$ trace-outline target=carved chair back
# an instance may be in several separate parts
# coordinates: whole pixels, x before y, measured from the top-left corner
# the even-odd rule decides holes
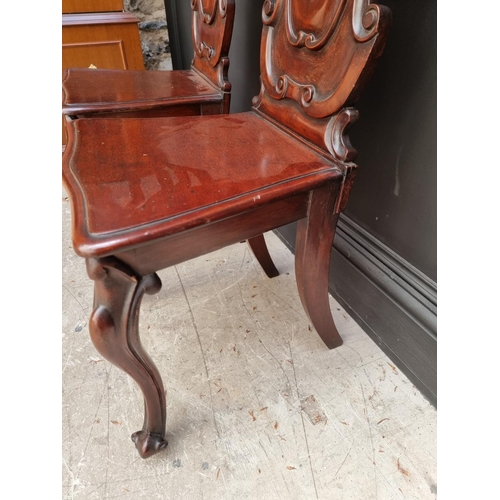
[[[357,120],[358,112],[350,107],[357,99],[364,84],[369,78],[375,66],[374,61],[382,54],[390,19],[390,11],[387,7],[372,4],[367,0],[265,0],[262,12],[263,27],[260,58],[261,82],[261,92],[253,101],[254,109],[325,150],[338,159],[349,162],[355,158],[356,153],[344,132],[347,126]]]
[[[228,56],[232,34],[235,6],[235,0],[191,0],[192,18],[192,37],[194,49],[194,56],[191,67],[201,73],[224,92],[230,92],[231,86],[228,77],[229,60]]]

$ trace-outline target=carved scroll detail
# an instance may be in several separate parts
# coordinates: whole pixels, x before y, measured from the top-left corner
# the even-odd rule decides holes
[[[208,45],[203,41],[200,41],[196,47],[198,55],[202,58],[205,58],[210,61],[215,55],[215,49],[212,47]]]
[[[287,32],[288,39],[291,45],[298,48],[305,47],[311,50],[319,50],[328,42],[333,32],[336,28],[344,8],[347,0],[340,0],[334,15],[326,31],[319,37],[318,37],[312,33],[309,33],[300,29],[297,31],[294,25],[292,10],[292,0],[287,0],[286,13],[286,20],[285,24]]]
[[[279,99],[289,98],[294,100],[301,104],[302,107],[307,107],[314,97],[315,91],[314,85],[306,84],[301,84],[296,82],[286,75],[283,75],[278,78],[274,91],[277,93],[272,97]]]
[[[265,88],[262,81],[262,77],[260,77],[260,90],[258,95],[257,95],[252,98],[252,106],[256,108],[258,108],[262,102],[263,97],[265,92]]]
[[[352,22],[353,32],[357,41],[361,42],[365,42],[369,40],[378,33],[378,29],[380,17],[380,7],[377,5],[371,5],[369,0],[354,0]]]
[[[228,92],[231,90],[231,84],[228,80],[229,58],[225,57],[221,59],[221,60],[217,68],[217,73],[218,85],[221,90]]]
[[[223,18],[227,15],[227,0],[218,0],[214,5],[212,12],[207,11],[204,5],[203,0],[191,0],[191,10],[194,11],[198,10],[202,19],[204,23],[209,25],[213,23],[218,9],[219,15]]]
[[[227,0],[219,0],[219,11],[221,18],[224,18],[226,16],[227,10]]]
[[[166,418],[166,408],[165,395],[160,374],[141,344],[138,331],[139,313],[140,304],[144,293],[155,294],[161,289],[161,281],[156,274],[141,276],[130,267],[114,257],[87,260],[87,269],[89,277],[95,281],[94,309],[89,324],[91,339],[98,352],[106,359],[130,375],[138,384],[143,394],[145,403],[145,416],[142,430],[133,434],[132,438],[142,458],[148,458],[166,447],[167,443],[164,437]]]
[[[358,120],[359,112],[354,108],[344,108],[337,114],[331,118],[325,130],[324,139],[326,145],[330,153],[340,160],[349,162],[354,160],[357,154],[356,150],[351,145],[349,137],[346,133],[348,128]]]
[[[262,21],[264,25],[272,25],[276,19],[279,8],[278,9],[281,0],[265,0],[263,5],[262,12]]]

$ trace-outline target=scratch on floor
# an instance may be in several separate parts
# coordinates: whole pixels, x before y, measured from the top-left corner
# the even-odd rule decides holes
[[[74,491],[76,486],[83,486],[80,480],[76,477],[68,466],[66,462],[63,457],[63,463],[66,468],[68,473],[70,477],[71,484],[69,486],[69,491],[67,497],[66,495],[67,500],[73,500],[74,498]]]
[[[256,329],[254,329],[253,332],[256,336],[259,343],[274,360],[283,374],[287,381],[287,386],[290,390],[291,384],[289,378],[280,362],[264,343],[260,337]],[[255,317],[254,313],[249,310],[243,297],[241,287],[238,286],[239,293],[241,302],[248,315],[251,317]],[[262,326],[259,320],[256,320],[257,325],[261,330],[265,331]],[[260,360],[262,358],[259,356]]]
[[[106,378],[104,383],[104,387],[101,394],[96,410],[93,421],[95,422],[105,393],[107,392],[108,383],[111,371],[113,367],[112,365],[109,365],[109,369],[108,369]],[[79,466],[81,465],[85,457],[90,440],[95,424],[93,423],[90,429],[84,449],[78,465]]]
[[[246,278],[246,277],[244,274],[242,277],[227,287],[217,292],[217,296],[221,295],[222,293],[238,284],[238,283]]]
[[[313,483],[316,497],[316,499],[319,499],[318,494],[312,463],[308,440],[304,421],[303,413],[301,410],[300,414],[302,425],[306,446],[312,478]],[[290,357],[292,361],[292,367],[295,381],[295,385],[297,394],[297,398],[298,398],[300,402],[300,393],[298,388],[298,384],[296,375],[295,364],[293,358],[293,354],[291,346],[291,343],[288,343],[290,352]]]
[[[110,385],[106,384],[107,392],[107,458],[106,462],[105,481],[104,492],[105,498],[107,497],[108,481],[109,462],[110,456],[110,405],[109,390],[109,386]]]
[[[340,471],[344,465],[346,461],[349,456],[352,449],[352,443],[351,446],[348,451],[341,464],[337,470],[332,480],[332,482],[335,480]]]
[[[87,311],[83,306],[76,296],[73,293],[67,286],[63,284],[63,288],[71,295],[80,306],[85,316],[88,316],[88,312]]]
[[[373,437],[371,423],[368,414],[366,400],[362,384],[360,382],[360,386],[363,398],[364,404],[364,410],[366,417],[369,429],[370,438],[372,449],[372,460],[374,468],[375,476],[375,491],[376,497],[378,500],[378,493],[377,489],[378,485],[377,476],[377,469],[375,457],[375,451],[373,441]]]
[[[188,305],[189,311],[193,325],[195,330],[199,345],[202,357],[209,390],[209,394],[210,398],[212,414],[214,425],[217,435],[220,440],[221,436],[217,422],[213,402],[213,396],[210,377],[209,374],[205,356],[200,336],[198,329],[190,303],[183,283],[177,268],[175,265],[175,270],[177,274],[185,299]]]

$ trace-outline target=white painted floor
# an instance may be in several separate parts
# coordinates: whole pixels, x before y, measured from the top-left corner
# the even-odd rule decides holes
[[[140,323],[143,342],[161,372],[167,392],[167,450],[147,460],[140,459],[129,436],[142,427],[143,405],[140,391],[128,376],[102,358],[93,347],[88,334],[88,319],[92,309],[93,282],[87,277],[84,262],[71,249],[69,202],[63,193],[63,499],[81,499],[296,500],[436,499],[436,411],[333,298],[330,304],[345,345],[330,352],[311,328],[302,308],[295,285],[293,256],[274,234],[265,235],[281,276],[269,280],[254,261],[245,244],[238,244],[159,273],[164,288],[156,295],[144,297]]]

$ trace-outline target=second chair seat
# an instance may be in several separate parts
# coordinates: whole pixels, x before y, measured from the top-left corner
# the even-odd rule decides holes
[[[158,71],[132,71],[96,69],[82,69],[75,68],[67,70],[63,82],[63,115],[84,116],[114,113],[134,113],[147,111],[149,116],[160,115],[166,112],[170,115],[181,114],[201,114],[200,110],[201,106],[215,105],[219,113],[224,94],[206,79],[194,70]],[[175,107],[186,107],[184,112],[176,110]]]

